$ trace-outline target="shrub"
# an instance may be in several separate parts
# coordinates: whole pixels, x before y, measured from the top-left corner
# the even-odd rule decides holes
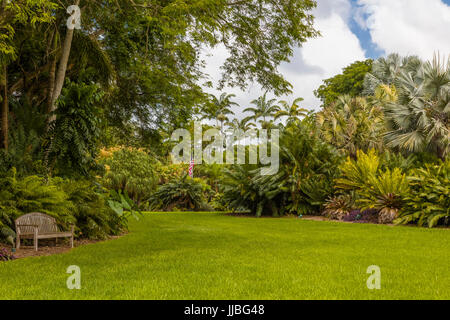
[[[448,158],[447,161],[438,165],[427,165],[423,168],[412,170],[408,178],[411,187],[411,191],[405,198],[405,205],[396,222],[405,224],[412,222],[417,222],[419,226],[427,225],[429,227],[433,227],[440,224],[450,225],[450,161]]]
[[[6,177],[0,179],[0,226],[3,231],[3,235],[7,234],[14,235],[14,220],[24,214],[32,212],[41,212],[49,215],[55,217],[58,224],[66,229],[70,224],[76,222],[71,213],[75,207],[69,200],[65,192],[59,189],[55,186],[46,184],[43,178],[35,176],[30,176],[23,178],[17,178],[15,168],[13,168]]]
[[[210,210],[206,202],[206,195],[211,192],[211,188],[202,180],[197,178],[193,179],[186,174],[181,177],[182,178],[175,179],[159,187],[155,193],[149,198],[150,205],[152,209],[170,211],[175,208],[180,209],[197,211],[204,210]]]
[[[278,216],[285,214],[294,214],[301,215],[312,214],[321,212],[322,206],[334,189],[334,180],[338,174],[338,166],[341,161],[341,157],[335,149],[320,139],[312,117],[308,117],[300,122],[293,122],[283,129],[280,136],[280,163],[279,170],[275,175],[263,176],[257,166],[235,166],[228,170],[222,187],[225,194],[225,198],[230,201],[230,207],[235,210],[249,210],[257,216],[266,215]]]
[[[408,192],[409,188],[406,176],[398,167],[393,170],[387,169],[376,176],[369,176],[368,181],[368,185],[360,190],[360,194],[361,198],[356,201],[364,209],[375,209],[379,210],[379,223],[392,223],[397,217],[400,210],[403,206],[404,198]]]
[[[347,191],[355,191],[363,189],[368,186],[368,182],[370,178],[376,176],[378,171],[380,167],[380,158],[374,150],[370,150],[367,154],[360,150],[357,152],[357,156],[356,160],[352,159],[349,156],[347,159],[340,167],[341,174],[341,178],[336,179],[336,188]]]
[[[89,181],[83,180],[78,181],[68,180],[56,179],[52,182],[63,190],[67,195],[69,201],[71,201],[74,207],[71,213],[74,217],[76,221],[76,234],[80,237],[94,239],[103,239],[110,235],[117,235],[126,228],[126,220],[115,213],[108,205],[106,200],[108,193],[99,186]]]
[[[156,188],[158,181],[158,176],[156,168],[157,164],[157,160],[141,149],[127,148],[119,147],[106,150],[102,150],[99,163],[105,165],[106,172],[102,180],[103,184],[109,189],[125,193],[140,206],[143,205],[143,201],[149,198]]]
[[[354,201],[350,195],[341,195],[333,197],[327,200],[325,206],[325,210],[323,211],[323,215],[331,219],[336,220],[344,220],[345,217],[349,215],[354,208]]]

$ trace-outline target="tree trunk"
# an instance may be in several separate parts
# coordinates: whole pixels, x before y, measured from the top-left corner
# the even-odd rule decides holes
[[[48,115],[50,113],[52,109],[53,100],[53,94],[55,87],[55,81],[57,62],[57,53],[56,55],[57,39],[56,31],[55,29],[52,39],[50,46],[51,46],[51,54],[52,54],[50,67],[49,70],[49,83],[47,101],[47,111]]]
[[[54,89],[52,93],[51,103],[50,105],[49,112],[54,112],[56,109],[56,102],[60,95],[64,84],[68,62],[70,54],[73,37],[74,33],[74,29],[67,28],[66,36],[64,42],[62,49],[60,62],[58,70],[56,75]],[[49,119],[49,123],[55,120],[56,116],[52,114]],[[81,0],[77,0],[75,5],[79,5],[80,1]]]
[[[6,63],[2,68],[2,77],[1,81],[2,87],[2,95],[3,97],[1,113],[1,121],[2,137],[2,141],[3,147],[7,152],[9,145],[8,139],[9,133],[9,127],[8,118],[9,114],[8,95],[7,72],[7,68]]]

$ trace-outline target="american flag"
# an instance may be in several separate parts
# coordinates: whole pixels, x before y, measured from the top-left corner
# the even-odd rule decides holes
[[[195,161],[193,155],[191,155],[191,159],[189,167],[189,175],[192,179],[193,177],[193,173]]]

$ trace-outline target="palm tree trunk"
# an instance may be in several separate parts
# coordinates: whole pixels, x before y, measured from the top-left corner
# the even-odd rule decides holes
[[[2,136],[2,140],[3,148],[7,151],[8,151],[9,143],[8,139],[9,133],[9,125],[8,118],[9,114],[8,95],[7,72],[7,67],[6,62],[2,69],[2,77],[1,81],[2,89],[2,97],[3,97],[1,113],[1,122]]]

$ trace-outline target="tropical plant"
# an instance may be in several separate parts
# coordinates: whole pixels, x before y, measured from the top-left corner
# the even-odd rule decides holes
[[[357,204],[360,205],[363,210],[370,209],[375,209],[379,210],[378,222],[382,224],[392,223],[398,216],[399,211],[403,208],[404,202],[404,197],[408,194],[409,190],[408,182],[404,173],[398,167],[393,170],[386,169],[377,175],[370,175],[368,178],[367,185],[359,191],[360,198],[357,200]]]
[[[95,169],[95,159],[99,141],[98,140],[100,134],[99,125],[99,111],[95,106],[102,96],[97,85],[80,84],[71,82],[64,90],[55,113],[56,119],[50,123],[48,136],[45,144],[46,150],[45,161],[49,172],[56,164],[61,173],[69,175],[88,175],[89,170]]]
[[[196,178],[194,179],[185,174],[184,175],[173,180],[163,185],[159,186],[157,190],[152,195],[149,200],[150,206],[152,209],[170,211],[173,209],[180,209],[196,211],[201,211],[208,210],[209,208],[206,202],[206,195],[211,192],[211,188],[202,179]]]
[[[230,128],[231,130],[236,131],[240,130],[244,132],[251,129],[255,127],[255,124],[250,122],[249,123],[250,119],[248,118],[241,119],[243,120],[234,119],[230,122],[227,122],[227,124]]]
[[[367,73],[371,71],[373,60],[369,59],[364,61],[357,61],[344,68],[342,73],[323,81],[323,83],[314,93],[322,102],[324,106],[326,106],[336,101],[341,95],[348,95],[352,97],[361,96],[364,88],[364,80]]]
[[[425,167],[412,170],[409,175],[408,179],[411,189],[410,193],[405,198],[405,204],[396,222],[404,224],[408,223],[415,222],[420,226],[426,225],[432,227],[440,224],[445,225],[450,225],[450,160],[448,159],[439,165],[426,164]]]
[[[224,171],[225,175],[221,185],[224,196],[224,200],[233,211],[245,211],[249,210],[253,215],[260,216],[264,214],[270,214],[274,215],[278,212],[270,207],[274,204],[271,198],[267,198],[265,194],[261,194],[260,189],[260,185],[254,181],[255,171],[259,169],[254,165],[237,165]]]
[[[75,220],[71,213],[74,208],[73,204],[69,201],[66,193],[54,185],[45,183],[44,179],[36,176],[30,176],[22,178],[17,177],[15,168],[13,168],[6,177],[0,179],[0,225],[3,235],[14,235],[13,231],[14,229],[13,223],[15,219],[24,214],[32,212],[41,212],[47,214],[56,218],[58,224],[66,228],[71,224],[75,222]]]
[[[139,220],[139,215],[143,215],[142,214],[138,207],[132,199],[128,196],[126,192],[124,194],[120,189],[119,192],[112,190],[110,192],[109,198],[107,202],[109,206],[117,215],[125,225],[129,217],[133,217],[137,220]]]
[[[58,179],[54,178],[52,183],[67,194],[68,200],[72,203],[74,207],[71,213],[76,220],[75,225],[76,226],[75,233],[78,237],[96,239],[103,239],[110,235],[118,235],[126,226],[127,221],[121,214],[111,209],[106,200],[108,192],[96,184],[86,180],[78,180],[80,181]]]
[[[264,95],[250,102],[256,107],[251,107],[244,109],[244,112],[249,112],[253,114],[247,119],[252,119],[256,122],[260,123],[263,129],[267,129],[270,125],[271,121],[269,120],[274,117],[279,110],[279,106],[276,105],[276,99],[267,99],[267,91]]]
[[[366,96],[373,96],[378,88],[383,85],[390,87],[395,81],[401,72],[410,73],[415,73],[418,67],[421,63],[421,60],[416,56],[401,57],[399,54],[393,53],[386,57],[382,57],[373,62],[371,71],[366,74],[364,80],[364,90],[361,92]]]
[[[233,94],[222,93],[219,98],[213,95],[210,95],[210,102],[207,106],[206,110],[202,110],[204,114],[203,119],[216,120],[217,122],[217,127],[220,121],[220,126],[222,133],[223,131],[224,123],[230,122],[229,121],[228,115],[234,115],[234,112],[230,109],[234,106],[238,106],[239,105],[231,100],[236,96]]]
[[[381,150],[383,146],[383,140],[384,126],[382,110],[380,107],[372,105],[364,98],[353,98],[349,96],[341,96],[335,103],[325,107],[322,111],[317,114],[317,122],[320,129],[321,136],[329,143],[333,145],[338,149],[355,158],[357,150],[362,150],[367,151],[371,149]]]
[[[331,219],[338,220],[342,220],[352,212],[355,208],[354,201],[351,195],[346,194],[344,195],[339,195],[331,198],[327,200],[324,206],[324,211],[321,213],[325,216]]]
[[[247,165],[243,166],[235,166],[226,172],[226,176],[223,183],[223,190],[225,197],[230,203],[230,207],[236,210],[249,210],[257,216],[266,215],[277,216],[290,213],[300,215],[311,214],[320,212],[323,204],[329,195],[333,193],[333,182],[338,174],[337,166],[339,165],[341,158],[333,148],[320,139],[314,126],[315,122],[312,117],[307,117],[299,123],[292,123],[283,129],[280,138],[279,171],[272,175],[262,175],[259,167]]]
[[[402,70],[396,79],[395,84],[398,91],[398,100],[384,104],[384,110],[388,131],[385,136],[389,146],[410,152],[431,151],[443,160],[450,150],[450,59],[445,63],[435,56],[433,61],[420,64],[415,73]]]
[[[298,97],[300,98],[295,99],[292,103],[288,103],[288,102],[283,100],[279,102],[281,108],[280,109],[274,116],[275,120],[285,117],[286,119],[287,124],[291,123],[292,122],[298,121],[302,118],[306,117],[308,113],[308,110],[300,107],[299,103],[303,101],[305,99]]]
[[[381,165],[381,161],[375,150],[370,150],[367,154],[360,150],[359,149],[355,160],[348,157],[346,161],[340,166],[341,177],[336,180],[336,188],[343,190],[346,192],[351,191],[358,191],[367,187],[370,178],[376,176]]]
[[[102,178],[102,182],[106,188],[125,193],[140,206],[146,201],[156,188],[159,178],[157,171],[158,165],[158,161],[142,149],[118,147],[101,150],[98,162],[105,167],[106,172]]]

